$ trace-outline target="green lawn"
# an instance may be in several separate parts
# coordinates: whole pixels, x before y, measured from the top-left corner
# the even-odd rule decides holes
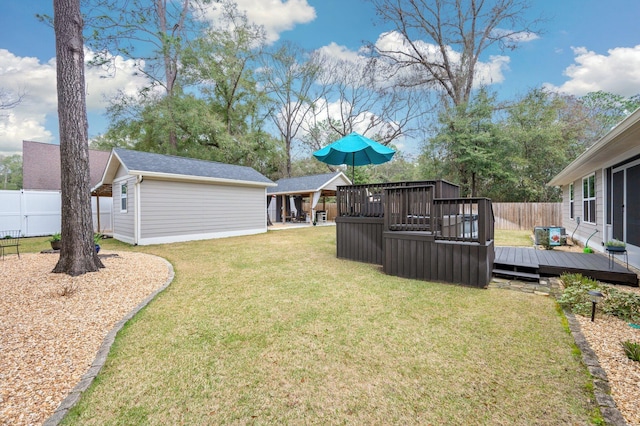
[[[494,239],[495,245],[498,246],[533,247],[533,242],[531,238],[532,232],[529,230],[495,230]]]
[[[553,300],[545,297],[496,289],[484,290],[384,276],[380,267],[335,258],[335,227],[313,227],[244,237],[134,248],[111,240],[103,242],[106,249],[143,251],[167,258],[176,268],[175,282],[120,332],[106,364],[98,378],[64,422],[68,424],[345,424],[588,424],[594,411],[589,379]]]

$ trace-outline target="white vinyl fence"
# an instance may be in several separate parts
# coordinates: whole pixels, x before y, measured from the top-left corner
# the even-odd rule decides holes
[[[0,190],[0,230],[20,230],[23,237],[50,235],[61,230],[61,195],[59,191],[41,191],[19,190],[14,191]],[[108,233],[112,231],[112,198],[106,197],[100,197],[100,229],[98,229],[97,210],[97,198],[92,196],[92,204],[94,232]]]

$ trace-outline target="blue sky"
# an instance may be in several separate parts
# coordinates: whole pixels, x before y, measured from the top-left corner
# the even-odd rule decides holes
[[[640,1],[632,0],[532,0],[531,17],[542,15],[547,21],[542,24],[543,32],[535,39],[522,44],[518,50],[505,52],[490,50],[480,61],[490,64],[490,54],[503,57],[494,70],[492,89],[504,100],[523,93],[532,88],[542,86],[580,96],[594,90],[603,90],[627,96],[640,93]],[[52,13],[52,1],[3,0],[0,4],[0,90],[26,93],[25,102],[13,110],[0,112],[0,155],[20,152],[24,139],[58,144],[55,83],[55,43],[53,30],[35,19],[35,13]],[[239,7],[247,10],[248,16],[266,28],[272,42],[281,39],[293,40],[308,50],[323,48],[341,54],[358,51],[365,41],[375,42],[389,27],[377,22],[372,5],[362,0],[237,0]],[[106,122],[103,116],[104,98],[119,88],[128,87],[133,90],[139,82],[123,78],[106,81],[88,73],[87,77],[90,136],[97,136],[104,130]],[[406,150],[417,150],[416,146],[407,146]]]

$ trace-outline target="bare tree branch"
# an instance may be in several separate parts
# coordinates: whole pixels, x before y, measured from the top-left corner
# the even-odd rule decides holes
[[[541,19],[525,21],[525,13],[530,7],[529,0],[369,0],[376,8],[378,15],[383,22],[394,24],[395,32],[387,35],[388,40],[380,40],[370,46],[376,57],[395,66],[402,85],[409,86],[434,85],[445,92],[455,106],[468,102],[477,77],[477,66],[483,53],[491,46],[496,45],[503,49],[515,49],[519,41],[536,34]],[[391,40],[395,36],[400,40]]]

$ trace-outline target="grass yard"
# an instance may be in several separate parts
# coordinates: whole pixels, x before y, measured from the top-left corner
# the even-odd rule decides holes
[[[494,242],[496,246],[528,247],[533,247],[533,242],[531,238],[532,232],[531,230],[500,230],[496,229],[494,235]]]
[[[490,424],[589,424],[593,411],[590,379],[552,299],[513,291],[477,289],[384,276],[380,267],[335,258],[335,227],[313,227],[245,237],[133,248],[111,240],[103,242],[106,249],[143,251],[167,258],[176,268],[175,282],[120,332],[103,371],[63,423],[87,425],[132,424]]]

